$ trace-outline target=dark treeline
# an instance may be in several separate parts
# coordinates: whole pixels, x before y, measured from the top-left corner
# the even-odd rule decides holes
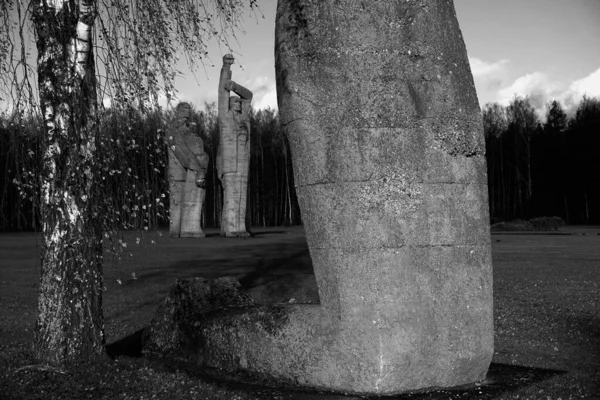
[[[39,194],[38,175],[41,159],[39,147],[39,138],[42,133],[41,121],[31,117],[23,118],[15,116],[11,118],[1,118],[0,123],[0,231],[30,229],[34,226],[39,226],[39,213],[37,197]]]
[[[159,111],[144,115],[132,110],[126,111],[106,110],[101,115],[100,140],[96,172],[102,181],[101,192],[92,195],[101,196],[106,217],[123,229],[148,229],[168,225],[167,139],[172,113]],[[251,156],[248,195],[247,219],[251,226],[297,225],[301,223],[300,211],[295,193],[289,145],[281,130],[276,112],[272,110],[258,110],[251,113]],[[5,116],[0,119],[0,231],[40,229],[39,208],[39,182],[36,172],[40,170],[39,138],[42,133],[39,117],[31,116]],[[207,174],[207,189],[202,218],[203,227],[219,227],[221,207],[221,195],[214,164],[219,140],[216,109],[215,104],[207,104],[203,110],[193,110],[193,128],[204,139],[205,151],[211,156]]]
[[[492,220],[530,219],[541,216],[558,216],[571,224],[600,224],[600,158],[596,154],[600,148],[600,103],[598,99],[584,97],[573,116],[569,118],[558,101],[553,101],[548,106],[544,122],[526,98],[515,97],[506,108],[496,103],[485,105],[483,112],[487,155],[490,210]],[[167,139],[172,113],[160,111],[142,115],[135,111],[106,110],[101,116],[101,138],[97,172],[103,181],[102,192],[93,194],[102,198],[106,216],[123,229],[147,229],[168,225]],[[249,179],[247,217],[251,226],[300,225],[301,218],[295,191],[289,147],[274,110],[258,110],[251,113],[251,158]],[[39,119],[34,116],[3,116],[0,120],[0,230],[28,230],[40,228],[38,201],[39,187],[37,176],[40,166],[39,138],[42,132]],[[194,129],[203,139],[210,161],[207,173],[207,189],[202,218],[202,227],[219,227],[222,199],[214,165],[219,139],[215,104],[207,104],[204,109],[193,111]]]
[[[529,219],[542,216],[559,216],[570,224],[600,224],[600,158],[598,153],[600,149],[600,99],[584,97],[579,104],[576,112],[570,119],[557,100],[548,104],[544,123],[539,117],[527,98],[515,97],[506,108],[496,103],[486,105],[483,111],[487,156],[490,211],[492,220]]]

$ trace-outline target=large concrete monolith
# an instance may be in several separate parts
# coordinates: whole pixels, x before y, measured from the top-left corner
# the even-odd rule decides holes
[[[301,385],[353,393],[391,394],[417,389],[463,385],[484,379],[493,354],[492,279],[485,159],[480,112],[465,48],[451,0],[370,1],[342,0],[279,0],[276,27],[276,68],[280,116],[290,142],[298,196],[322,305],[294,305],[248,309],[205,318],[198,326],[196,341],[201,366],[219,368],[231,374],[237,371]]]

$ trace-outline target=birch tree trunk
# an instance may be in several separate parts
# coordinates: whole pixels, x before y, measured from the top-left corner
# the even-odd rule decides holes
[[[93,172],[95,151],[96,107],[95,78],[92,47],[92,28],[96,15],[96,0],[38,0],[35,5],[32,17],[37,37],[39,97],[44,118],[43,165],[41,174],[42,198],[42,231],[41,276],[39,299],[39,312],[34,342],[35,355],[39,362],[57,365],[100,358],[104,355],[104,345],[102,303],[102,242],[101,230],[93,211],[95,185]]]

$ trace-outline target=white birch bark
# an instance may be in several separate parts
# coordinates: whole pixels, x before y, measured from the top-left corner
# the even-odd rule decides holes
[[[41,363],[61,364],[103,357],[104,343],[102,309],[102,290],[101,235],[92,215],[91,202],[94,189],[93,173],[95,145],[94,137],[95,75],[93,70],[91,29],[95,16],[95,0],[82,0],[78,8],[72,9],[66,0],[38,1],[32,16],[37,35],[38,61],[38,79],[41,105],[46,133],[43,143],[44,150],[42,173],[42,233],[41,278],[39,300],[39,313],[35,336],[35,355]]]

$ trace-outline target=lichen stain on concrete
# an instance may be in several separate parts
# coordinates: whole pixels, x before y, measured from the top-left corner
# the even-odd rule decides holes
[[[269,335],[274,336],[278,334],[287,324],[289,320],[289,308],[281,304],[273,304],[260,309],[260,311],[256,313],[256,321],[264,331],[266,331]]]
[[[483,142],[479,123],[470,123],[463,121],[448,119],[439,119],[438,126],[434,127],[434,140],[439,144],[441,149],[452,156],[462,156],[466,157],[483,156],[485,153],[485,146]]]
[[[414,212],[422,201],[422,193],[419,185],[409,182],[406,175],[395,171],[389,171],[379,178],[368,182],[360,189],[359,196],[360,203],[367,209],[375,209],[380,210],[387,214],[391,214],[398,215],[409,212]]]

